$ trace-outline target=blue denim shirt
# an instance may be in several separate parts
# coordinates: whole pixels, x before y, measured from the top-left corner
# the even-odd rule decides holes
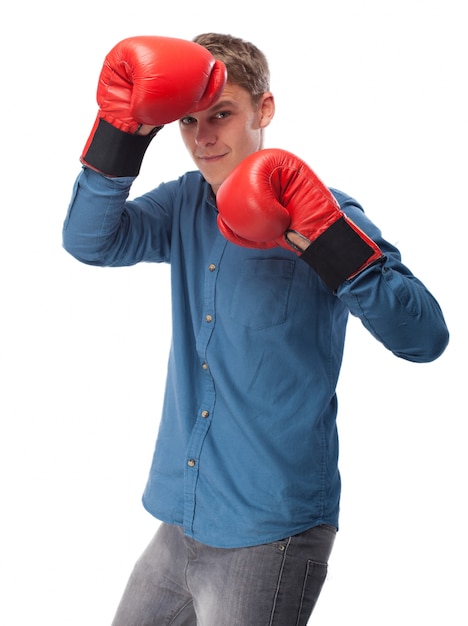
[[[155,452],[143,498],[144,507],[159,520],[183,526],[186,534],[206,544],[225,548],[255,545],[283,538],[324,522],[338,527],[340,488],[336,418],[337,407],[336,388],[342,358],[348,312],[359,317],[364,325],[384,346],[398,356],[416,362],[432,361],[443,352],[449,337],[439,305],[421,282],[401,263],[399,251],[383,239],[379,230],[368,220],[358,203],[343,193],[332,190],[344,211],[382,248],[386,258],[338,288],[337,294],[331,294],[311,268],[294,253],[281,248],[258,250],[239,247],[226,241],[217,228],[215,197],[199,172],[191,172],[134,200],[127,201],[133,178],[108,179],[86,168],[77,179],[63,231],[64,247],[81,262],[97,265],[120,266],[144,262],[165,262],[171,265],[172,303],[172,339],[165,396]]]

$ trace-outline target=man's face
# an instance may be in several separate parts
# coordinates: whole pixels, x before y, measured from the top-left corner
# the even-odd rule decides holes
[[[215,195],[219,187],[229,174],[245,157],[262,148],[263,128],[269,124],[274,113],[274,102],[272,94],[268,92],[262,95],[257,104],[253,103],[250,95],[244,88],[228,83],[215,105],[204,111],[190,114],[180,119],[179,123],[183,140],[195,163],[206,180],[212,187]]]

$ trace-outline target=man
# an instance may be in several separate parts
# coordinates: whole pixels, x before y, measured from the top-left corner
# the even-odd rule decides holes
[[[283,150],[264,150],[263,134],[274,115],[274,98],[269,89],[269,67],[263,54],[252,44],[227,35],[205,34],[191,42],[159,37],[137,37],[122,41],[107,55],[98,87],[99,114],[82,155],[83,169],[76,182],[63,233],[65,248],[83,263],[118,267],[147,261],[171,263],[173,332],[164,405],[155,452],[143,500],[145,508],[163,523],[134,568],[113,622],[114,626],[173,625],[234,626],[305,625],[321,591],[338,524],[340,488],[335,392],[343,351],[347,317],[350,311],[389,351],[414,363],[436,360],[448,343],[448,332],[437,301],[401,261],[399,251],[384,240],[357,202],[342,192],[328,190],[301,159]],[[131,201],[127,200],[147,146],[163,126],[177,118],[185,145],[198,168]],[[362,375],[356,383],[365,392]]]

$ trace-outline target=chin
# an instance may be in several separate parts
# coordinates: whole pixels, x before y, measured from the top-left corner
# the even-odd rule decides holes
[[[201,172],[202,175],[206,182],[212,187],[216,189],[226,180],[227,176],[227,175],[220,177],[208,176]]]

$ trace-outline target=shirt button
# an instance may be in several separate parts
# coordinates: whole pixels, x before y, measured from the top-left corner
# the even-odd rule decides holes
[[[213,319],[212,315],[209,314],[205,316],[205,318],[206,322],[211,323]]]
[[[202,411],[201,415],[203,418],[207,418],[209,415],[209,411],[205,410],[203,411]]]
[[[208,266],[209,271],[213,272],[216,268],[216,265],[212,263]]]
[[[193,459],[189,459],[187,463],[189,467],[194,467],[196,463],[197,462]]]
[[[205,370],[209,369],[208,368],[208,364],[205,362],[202,363],[202,368]]]

